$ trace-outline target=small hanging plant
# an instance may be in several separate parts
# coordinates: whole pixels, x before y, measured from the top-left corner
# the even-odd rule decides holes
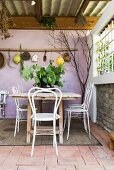
[[[49,29],[50,29],[54,30],[56,26],[56,21],[55,17],[42,17],[41,24],[43,26]]]

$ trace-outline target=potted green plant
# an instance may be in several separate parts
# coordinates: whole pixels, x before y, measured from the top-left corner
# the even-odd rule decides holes
[[[52,29],[53,31],[56,26],[56,21],[55,17],[42,17],[41,21],[41,25],[47,28],[48,29]]]
[[[57,65],[59,66],[54,66],[52,62],[50,62],[48,66],[47,67],[47,68],[42,67],[38,65],[37,64],[25,67],[22,71],[22,77],[26,80],[34,79],[35,83],[34,82],[34,86],[43,87],[54,87],[56,85],[60,87],[63,87],[63,82],[61,80],[61,76],[64,72],[64,69],[63,64]]]

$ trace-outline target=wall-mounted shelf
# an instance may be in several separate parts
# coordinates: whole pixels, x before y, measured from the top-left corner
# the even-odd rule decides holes
[[[44,51],[49,52],[67,52],[70,50],[66,48],[59,48],[53,49],[55,48],[51,49],[50,48],[48,49],[49,48],[45,49],[31,49],[21,48],[21,50],[18,48],[0,48],[0,51],[6,51],[17,52],[22,51],[26,52],[24,51],[33,52],[46,52]],[[77,51],[77,49],[71,48],[70,51]]]

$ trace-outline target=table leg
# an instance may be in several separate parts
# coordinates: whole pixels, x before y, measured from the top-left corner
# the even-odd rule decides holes
[[[39,110],[41,113],[43,108],[42,107],[42,100],[39,100]]]
[[[31,132],[30,134],[32,125],[31,120],[31,109],[29,101],[28,103],[28,108],[27,121],[27,135],[26,142],[29,143],[30,143],[30,138]]]
[[[63,144],[63,101],[61,101],[59,107],[59,113],[60,117],[59,122],[59,143],[62,144]]]

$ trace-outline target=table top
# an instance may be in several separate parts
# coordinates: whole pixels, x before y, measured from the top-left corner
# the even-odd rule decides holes
[[[74,92],[62,92],[62,98],[66,100],[71,99],[80,98],[81,96],[81,95]],[[53,99],[53,94],[49,93],[41,93],[40,95],[36,96],[36,98],[45,100],[46,99]],[[19,93],[17,94],[12,94],[8,95],[14,98],[25,98],[23,99],[28,98],[28,93]]]

